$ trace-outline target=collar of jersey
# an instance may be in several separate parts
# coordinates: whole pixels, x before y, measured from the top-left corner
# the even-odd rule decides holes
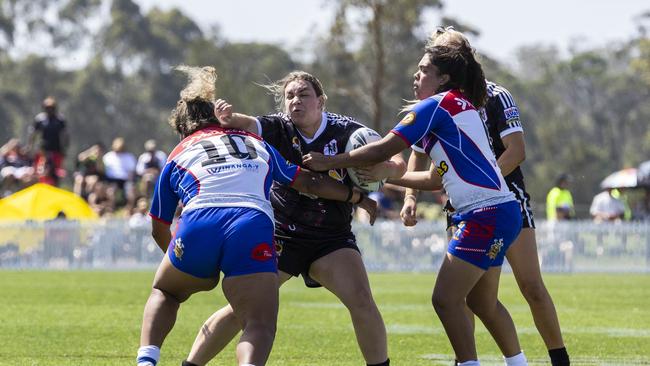
[[[309,138],[302,134],[299,129],[296,128],[296,130],[307,144],[309,144],[316,140],[323,132],[325,129],[327,125],[327,116],[326,112],[322,112],[321,124],[320,125],[318,129],[314,135],[313,138]]]

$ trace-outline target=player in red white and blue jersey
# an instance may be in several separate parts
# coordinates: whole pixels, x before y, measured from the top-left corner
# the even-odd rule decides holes
[[[505,87],[487,80],[487,100],[485,105],[479,112],[486,126],[489,138],[496,157],[498,165],[510,190],[519,202],[522,219],[522,229],[518,237],[508,250],[506,256],[521,292],[529,305],[537,328],[547,348],[552,366],[570,366],[570,358],[564,343],[558,317],[553,300],[543,281],[538,257],[534,221],[530,197],[526,189],[524,178],[520,165],[526,158],[524,130],[520,117],[519,109],[512,95]],[[449,27],[436,29],[428,42],[433,45],[442,45],[450,47],[471,46],[467,38],[460,32]],[[414,196],[404,202],[403,216],[408,221],[408,213],[412,212],[409,206],[413,207],[415,203]],[[448,222],[450,237],[456,230],[449,214]],[[413,153],[416,158],[419,154]]]
[[[172,152],[160,175],[153,197],[150,214],[154,219],[170,225],[180,199],[183,207],[183,213],[173,240],[169,244],[168,256],[174,266],[184,272],[200,278],[215,278],[221,270],[226,277],[261,272],[277,272],[274,256],[272,236],[256,238],[260,233],[269,234],[263,230],[254,230],[259,226],[267,226],[273,222],[273,213],[269,199],[271,183],[277,181],[292,186],[300,167],[289,163],[273,148],[257,136],[243,131],[211,126],[202,129],[185,138]],[[221,226],[239,231],[242,227],[251,227],[245,231],[250,238],[243,241],[240,236],[230,249],[226,244],[214,245],[214,237],[205,235],[203,229],[212,230]],[[220,208],[240,208],[234,215]],[[212,222],[214,226],[206,227],[202,222]],[[187,248],[188,243],[191,239],[192,248]],[[225,213],[223,220],[218,216]]]
[[[277,181],[304,192],[336,200],[363,199],[363,195],[326,176],[304,170],[286,160],[259,136],[240,130],[222,128],[213,111],[214,80],[217,78],[213,68],[198,68],[182,67],[192,80],[183,92],[169,120],[184,139],[170,155],[156,186],[151,207],[153,236],[160,248],[166,253],[156,273],[151,294],[145,308],[137,360],[138,366],[156,366],[160,355],[160,348],[166,336],[172,329],[180,304],[195,292],[212,290],[219,283],[220,271],[224,274],[223,291],[244,330],[237,350],[238,364],[264,365],[273,344],[277,320],[278,296],[277,257],[274,245],[274,219],[269,197],[272,181]],[[183,207],[175,233],[169,231],[179,200]],[[360,205],[374,216],[375,203],[365,198]]]
[[[506,357],[518,361],[517,365],[526,364],[525,358],[521,352],[514,324],[504,307],[499,308],[497,298],[499,278],[504,254],[521,229],[521,218],[518,204],[506,184],[497,164],[477,108],[485,104],[486,86],[481,66],[474,58],[473,49],[436,46],[427,48],[415,74],[414,89],[420,102],[411,107],[405,117],[382,140],[344,154],[329,157],[313,152],[305,156],[304,161],[307,166],[315,170],[371,165],[415,144],[426,152],[434,164],[436,188],[445,187],[457,212],[453,219],[460,228],[449,243],[448,251],[437,277],[432,298],[433,305],[446,331],[460,365],[478,365],[472,325],[464,310],[466,302],[472,309],[482,307],[491,313],[485,325],[495,337],[499,344]],[[429,172],[412,173],[398,182],[431,189],[432,176]]]

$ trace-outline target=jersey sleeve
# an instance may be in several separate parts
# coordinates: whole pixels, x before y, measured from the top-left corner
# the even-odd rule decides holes
[[[436,123],[435,118],[435,113],[437,110],[439,105],[440,99],[436,96],[424,100],[415,105],[404,117],[390,132],[395,134],[400,137],[410,146],[416,145],[426,134],[434,128]]]
[[[519,110],[510,92],[506,89],[498,85],[498,88],[490,99],[488,112],[488,118],[496,122],[496,127],[501,138],[516,132],[524,132],[520,118]]]
[[[422,141],[418,141],[417,143],[411,146],[411,149],[416,152],[421,153],[426,153],[426,152],[423,146]]]
[[[171,175],[176,165],[172,160],[166,164],[161,173],[155,188],[150,211],[150,216],[153,218],[168,224],[171,224],[178,204],[179,199],[171,184]]]
[[[287,160],[273,147],[269,144],[265,143],[266,147],[270,154],[269,168],[271,172],[273,180],[281,183],[291,185],[295,179],[297,175],[300,170],[299,166],[293,164]]]
[[[275,114],[271,115],[260,116],[256,117],[256,122],[258,130],[258,134],[264,138],[264,140],[274,145],[276,144],[274,143],[281,140],[282,134],[285,127],[285,123],[290,123],[289,119],[283,114]]]

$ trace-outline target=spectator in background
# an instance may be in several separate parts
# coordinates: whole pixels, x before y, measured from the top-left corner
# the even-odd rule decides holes
[[[156,149],[156,141],[152,139],[146,141],[144,145],[145,150],[146,151],[139,156],[136,167],[136,173],[140,180],[139,191],[146,197],[151,197],[158,177],[167,160],[167,155],[162,151]]]
[[[124,204],[132,204],[134,196],[133,187],[133,183],[135,174],[136,162],[135,156],[131,153],[125,150],[125,142],[123,137],[118,137],[113,140],[111,147],[111,151],[107,152],[103,157],[103,161],[106,179],[109,184],[108,193],[110,197],[110,201],[114,202],[120,206]]]
[[[620,221],[624,218],[626,209],[625,205],[615,192],[617,190],[609,188],[594,197],[590,209],[590,214],[595,222]]]
[[[90,193],[94,191],[95,184],[99,181],[104,179],[104,171],[103,156],[105,151],[103,144],[100,141],[77,155],[76,170],[74,177],[74,193],[86,199]]]
[[[34,151],[34,146],[38,137],[40,141],[38,150],[34,157],[34,164],[39,181],[50,184],[58,185],[58,180],[66,174],[63,168],[63,163],[65,152],[65,148],[68,144],[69,140],[66,127],[66,122],[63,117],[57,111],[57,101],[49,95],[42,103],[43,112],[36,115],[28,133],[28,147],[30,151]]]
[[[30,184],[33,177],[33,168],[31,165],[31,161],[21,145],[18,139],[12,138],[0,148],[0,197],[4,197],[17,191]]]
[[[109,185],[104,181],[99,180],[93,185],[93,190],[89,192],[87,199],[88,203],[93,210],[98,216],[103,217],[114,212],[115,208],[114,195],[112,197],[109,193]]]
[[[144,197],[141,197],[137,199],[135,207],[133,209],[128,222],[130,228],[134,228],[149,227],[151,224],[151,218],[148,213],[149,207],[148,203],[148,199]]]
[[[575,214],[574,205],[572,195],[568,188],[571,181],[570,175],[563,173],[558,176],[555,186],[548,193],[546,202],[547,220],[551,221],[566,220],[574,218]]]

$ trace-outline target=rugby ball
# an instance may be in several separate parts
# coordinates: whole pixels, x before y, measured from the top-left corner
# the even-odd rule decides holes
[[[346,145],[345,151],[348,152],[366,145],[373,142],[381,140],[382,136],[372,129],[366,127],[362,127],[354,131],[350,136]],[[368,192],[377,191],[382,187],[385,181],[367,182],[358,179],[355,169],[351,168],[347,168],[347,171],[351,179],[356,186]]]

